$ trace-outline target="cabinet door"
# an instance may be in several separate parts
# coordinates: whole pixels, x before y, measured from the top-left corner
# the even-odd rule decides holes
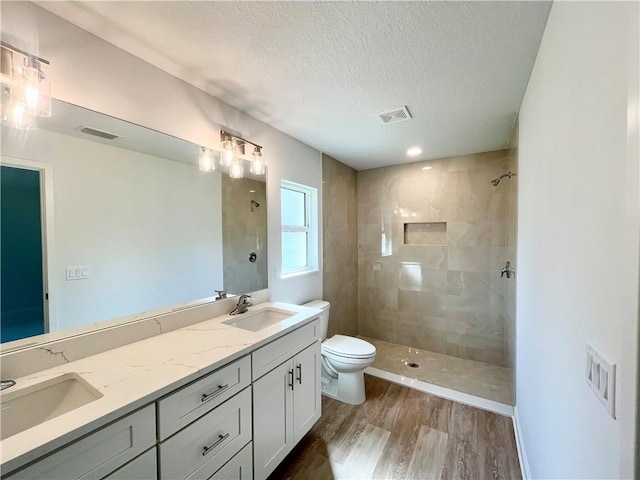
[[[292,417],[294,369],[292,360],[288,360],[255,382],[253,386],[254,466],[254,475],[256,480],[265,479],[286,456],[294,446]]]
[[[293,417],[294,433],[294,443],[298,443],[301,439],[314,425],[321,415],[321,348],[319,342],[315,342],[293,358],[295,374],[295,380],[293,393],[294,399]]]
[[[211,477],[207,480],[252,480],[252,473],[253,469],[252,458],[252,447],[251,443],[244,447],[241,451]]]

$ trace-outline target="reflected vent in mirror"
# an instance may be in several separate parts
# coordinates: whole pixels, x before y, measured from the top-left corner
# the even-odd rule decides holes
[[[105,139],[112,140],[119,138],[119,135],[117,135],[85,126],[78,129],[79,131],[86,134],[91,135]]]

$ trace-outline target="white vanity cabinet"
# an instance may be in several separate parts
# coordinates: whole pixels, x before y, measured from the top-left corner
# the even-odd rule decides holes
[[[259,342],[263,346],[245,349],[245,356],[233,360],[177,389],[161,395],[159,391],[146,397],[147,405],[80,437],[27,465],[2,476],[2,480],[35,479],[58,480],[86,479],[105,480],[246,480],[266,478],[311,428],[321,415],[320,373],[321,369],[320,326],[317,318],[267,343]]]
[[[6,477],[13,480],[24,479],[70,480],[75,479],[101,479],[107,476],[155,444],[155,405],[151,404],[142,409],[93,432],[29,466]],[[138,470],[141,478],[153,478],[155,471],[155,464],[152,469]]]
[[[317,320],[256,351],[253,356],[254,360],[254,377],[256,370],[256,358],[264,364],[271,364],[274,357],[282,360],[282,353],[287,352],[293,355],[253,382],[254,472],[255,479],[265,479],[278,465],[321,416],[320,370],[321,352],[317,330],[319,326]],[[259,365],[258,372],[262,370]]]
[[[251,367],[250,356],[246,356],[172,393],[158,401],[158,437],[161,442],[158,447],[158,459],[159,479],[209,479],[250,442],[252,437],[251,382]]]

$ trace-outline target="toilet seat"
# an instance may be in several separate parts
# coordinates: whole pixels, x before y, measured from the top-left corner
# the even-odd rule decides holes
[[[371,344],[363,340],[352,337],[341,335],[334,335],[334,336],[322,342],[322,353],[338,357],[350,359],[368,359],[374,357],[376,353],[375,347]]]

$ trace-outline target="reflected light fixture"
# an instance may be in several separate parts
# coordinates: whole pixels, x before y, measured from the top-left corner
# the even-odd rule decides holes
[[[253,160],[251,161],[251,165],[250,170],[252,174],[259,175],[264,175],[265,171],[265,167],[263,155],[261,151],[261,147],[255,146],[253,154]]]
[[[243,178],[244,174],[244,167],[241,159],[238,159],[230,166],[229,171],[229,177],[231,178],[238,179]]]
[[[200,151],[198,162],[199,168],[202,171],[215,171],[215,164],[214,155],[212,150],[206,147],[202,147]]]
[[[35,117],[51,117],[51,87],[49,78],[43,70],[43,65],[49,65],[48,61],[0,41],[1,59],[0,64],[1,100],[2,104],[1,117],[2,123],[13,128],[28,130],[35,128]]]

